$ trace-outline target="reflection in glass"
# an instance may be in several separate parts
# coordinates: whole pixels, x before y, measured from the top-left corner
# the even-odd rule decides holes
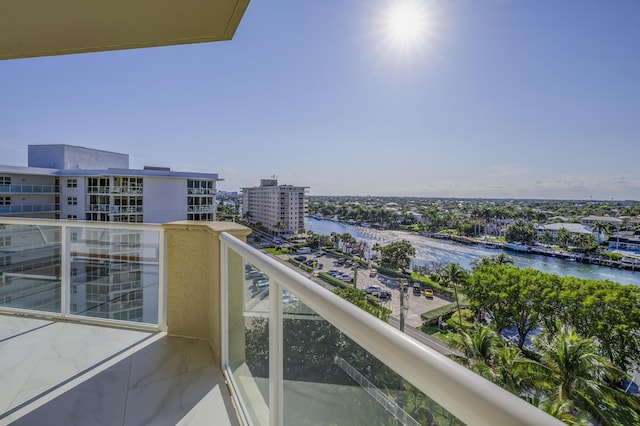
[[[61,228],[56,226],[24,225],[2,225],[0,227],[0,306],[5,307],[61,313]]]

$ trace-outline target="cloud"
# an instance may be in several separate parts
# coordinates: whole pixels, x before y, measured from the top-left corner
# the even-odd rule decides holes
[[[624,186],[630,185],[629,179],[625,176],[622,176],[618,177],[613,177],[612,179],[614,184]]]
[[[525,175],[529,173],[529,169],[527,167],[517,164],[506,164],[504,165],[495,165],[490,168],[493,170],[493,176],[499,178]]]
[[[561,189],[565,188],[570,189],[585,189],[589,187],[589,182],[587,178],[581,177],[566,177],[568,178],[554,179],[535,180],[534,185],[537,189]]]

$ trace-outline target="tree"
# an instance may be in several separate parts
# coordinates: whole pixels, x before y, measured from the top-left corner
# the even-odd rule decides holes
[[[501,253],[493,257],[496,265],[513,265],[514,263],[514,259],[510,256],[504,253]]]
[[[281,221],[279,219],[274,226],[276,229],[276,233],[279,234],[280,234],[285,227],[285,224]]]
[[[399,269],[404,270],[410,265],[412,258],[416,254],[416,250],[408,240],[401,240],[385,245],[381,250],[381,265],[395,270]]]
[[[505,237],[508,242],[518,242],[527,244],[532,243],[535,239],[536,235],[536,231],[531,223],[526,223],[522,220],[518,220],[508,227]]]
[[[464,356],[461,360],[466,366],[487,378],[487,368],[490,368],[493,364],[494,359],[502,342],[499,335],[488,327],[483,326],[476,327],[469,333],[462,331],[458,333],[447,335],[447,343],[455,349],[459,350]]]
[[[573,238],[570,232],[565,228],[560,228],[556,233],[556,239],[558,243],[561,247],[567,248],[570,243],[572,243],[573,239]]]
[[[441,282],[446,286],[453,287],[456,301],[457,308],[459,316],[459,324],[462,325],[462,321],[459,302],[458,291],[458,286],[462,284],[467,280],[468,276],[467,271],[463,268],[456,262],[452,262],[443,269],[440,274],[441,276]]]
[[[609,235],[607,226],[602,222],[598,221],[595,221],[592,226],[592,231],[595,235],[596,238],[598,242],[598,244],[601,244],[606,241]]]
[[[623,391],[612,386],[608,383],[618,383],[626,376],[624,372],[615,367],[609,360],[597,354],[597,344],[593,338],[584,338],[578,335],[570,326],[559,326],[558,332],[553,335],[546,333],[540,337],[535,339],[534,344],[540,356],[540,364],[538,384],[554,403],[563,403],[570,400],[578,410],[588,413],[596,421],[604,425],[619,424],[611,420],[611,414],[606,412],[606,404],[618,405],[636,410],[640,407],[637,400]]]
[[[597,238],[592,234],[582,233],[578,235],[575,241],[576,245],[583,251],[590,251],[595,249],[599,245]]]

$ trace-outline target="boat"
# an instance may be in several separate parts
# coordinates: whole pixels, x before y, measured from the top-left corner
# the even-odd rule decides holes
[[[519,252],[529,252],[531,251],[531,247],[527,245],[514,243],[504,243],[503,246],[506,249]]]
[[[483,243],[482,241],[482,246],[486,248],[493,249],[499,249],[503,248],[503,244],[498,242],[488,241],[484,241]]]

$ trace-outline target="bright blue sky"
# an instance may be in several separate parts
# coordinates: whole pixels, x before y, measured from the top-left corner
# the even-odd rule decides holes
[[[387,42],[381,21],[391,1],[364,0],[282,1],[252,1],[232,41],[226,42],[0,62],[0,164],[26,165],[27,144],[67,143],[130,154],[131,166],[163,165],[175,170],[213,172],[225,179],[218,187],[226,191],[259,184],[260,179],[276,174],[280,183],[310,186],[311,195],[385,195],[602,199],[640,199],[640,0],[457,0],[425,2],[430,24],[422,45],[409,51]]]

